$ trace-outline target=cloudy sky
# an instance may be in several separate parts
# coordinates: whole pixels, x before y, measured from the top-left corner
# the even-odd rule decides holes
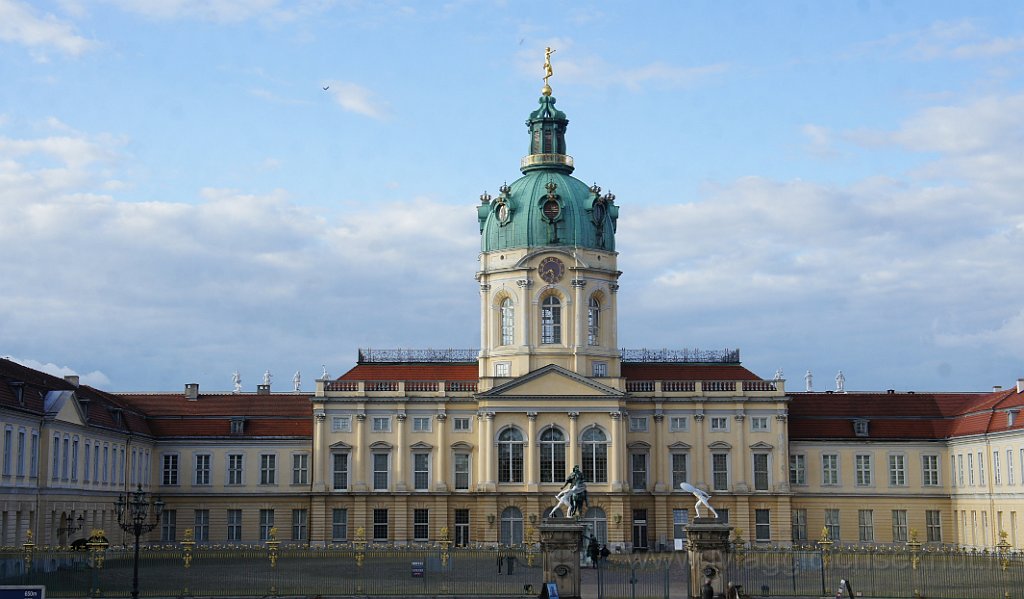
[[[178,390],[195,381],[206,391],[230,389],[235,369],[250,391],[269,368],[280,391],[301,371],[308,390],[324,364],[335,377],[354,365],[357,347],[478,348],[477,197],[515,178],[529,142],[523,120],[537,103],[545,45],[556,48],[551,86],[571,121],[567,141],[580,178],[614,192],[621,210],[617,240],[621,255],[620,344],[632,348],[740,348],[745,365],[767,379],[780,367],[795,390],[811,369],[817,390],[831,388],[841,368],[850,390],[988,390],[1024,375],[1024,5],[1012,2],[674,2],[655,3],[297,0],[0,0],[0,355],[111,390]]]

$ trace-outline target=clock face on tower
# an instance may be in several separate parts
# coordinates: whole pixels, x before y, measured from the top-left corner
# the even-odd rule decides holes
[[[540,262],[538,269],[538,273],[542,280],[548,283],[555,283],[561,280],[564,275],[565,269],[564,265],[557,257],[547,257]]]

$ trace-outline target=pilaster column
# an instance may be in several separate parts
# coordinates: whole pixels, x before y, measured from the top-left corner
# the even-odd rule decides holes
[[[567,453],[567,468],[571,468],[576,465],[580,464],[581,458],[579,450],[579,439],[578,422],[579,412],[568,412],[569,422],[569,435]]]
[[[671,491],[671,487],[666,483],[668,472],[668,464],[671,459],[663,442],[664,434],[663,430],[664,424],[664,414],[660,412],[656,412],[653,417],[653,423],[655,430],[655,443],[649,459],[651,461],[650,470],[654,474],[653,486],[654,492],[662,492]]]
[[[488,325],[490,320],[490,306],[489,297],[490,285],[482,282],[480,284],[480,296],[481,300],[480,311],[481,350],[486,356],[491,348],[491,331]],[[488,376],[488,373],[480,371],[480,376]],[[480,368],[485,368],[482,361]]]
[[[788,417],[787,413],[781,413],[776,415],[777,440],[775,453],[777,459],[774,459],[775,465],[775,488],[782,492],[789,492],[790,490],[788,467],[789,457],[786,453],[788,445],[786,441],[788,437],[787,427],[788,425]]]
[[[621,431],[622,427],[623,413],[616,411],[609,414],[612,420],[611,427],[611,450],[609,453],[609,478],[610,488],[612,492],[624,491],[622,467],[620,456],[622,454],[623,436]]]
[[[485,490],[493,491],[496,489],[495,464],[495,453],[494,424],[495,412],[487,412],[483,414],[484,420],[484,438],[482,443],[485,453]]]
[[[521,344],[524,348],[532,345],[534,334],[531,324],[531,319],[530,314],[535,312],[539,306],[535,303],[530,296],[530,289],[533,283],[527,278],[515,281],[519,287],[522,300],[517,307],[519,312],[517,319],[519,321],[518,326],[520,334]]]
[[[407,414],[403,413],[396,414],[396,446],[394,452],[395,474],[395,490],[401,492],[408,490],[407,479],[407,475],[405,467],[407,447],[405,439],[405,423],[407,418]]]
[[[365,457],[367,453],[367,448],[365,445],[365,429],[367,417],[365,413],[358,413],[355,418],[356,430],[356,444],[353,450],[353,472],[354,476],[353,487],[353,491],[364,491],[368,490]]]
[[[692,484],[697,487],[708,489],[706,478],[708,453],[705,443],[705,432],[704,427],[705,417],[702,404],[697,407],[693,418],[694,422],[695,443],[690,466],[692,469]]]
[[[314,463],[312,487],[313,492],[327,492],[326,478],[327,468],[326,464],[330,459],[330,453],[327,445],[327,436],[326,415],[323,408],[314,409],[314,442],[312,459]]]
[[[537,412],[527,412],[528,422],[527,442],[525,456],[526,465],[525,469],[528,491],[536,491],[538,487],[538,471],[539,467],[538,460],[538,455],[539,439],[537,435],[537,428],[536,424],[537,416]]]
[[[616,283],[609,284],[609,307],[612,320],[610,328],[608,332],[608,347],[615,348],[619,348],[617,337],[618,322],[617,315],[617,292],[620,286]],[[609,372],[609,376],[621,376],[621,367],[618,372]],[[604,328],[609,326],[602,323]]]
[[[447,492],[449,488],[447,482],[449,474],[448,467],[448,457],[450,450],[447,441],[447,430],[446,426],[447,414],[440,413],[435,416],[437,429],[436,434],[436,466],[434,474],[435,482],[435,491],[442,492]]]
[[[584,292],[587,280],[575,278],[570,282],[574,290],[576,308],[574,321],[575,325],[575,348],[578,350],[586,346],[587,330],[587,321],[588,303],[584,301]],[[576,371],[581,374],[588,375],[582,369],[583,364],[576,364]]]
[[[742,412],[734,415],[735,426],[739,429],[738,455],[733,455],[733,462],[735,473],[735,483],[733,488],[737,492],[744,493],[749,491],[751,486],[748,482],[748,477],[747,458],[750,457],[750,449],[747,445],[747,436],[745,424],[745,414]]]

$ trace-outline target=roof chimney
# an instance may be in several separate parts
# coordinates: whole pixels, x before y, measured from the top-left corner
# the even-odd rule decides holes
[[[271,395],[271,386],[268,384],[258,384],[257,387],[257,395]]]
[[[64,378],[65,381],[78,388],[80,379],[78,375],[65,375]]]
[[[997,392],[1002,390],[1002,386],[1000,385],[993,385],[992,390],[993,392]]]
[[[888,389],[886,393],[890,395],[895,394],[895,390],[893,389]]]
[[[195,401],[198,399],[199,391],[199,383],[189,383],[185,385],[184,395],[186,399],[190,401]]]
[[[1024,378],[1018,378],[1016,382],[1016,387],[1017,393],[1024,393]]]

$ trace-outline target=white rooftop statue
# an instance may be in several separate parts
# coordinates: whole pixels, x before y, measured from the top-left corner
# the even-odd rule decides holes
[[[325,364],[321,366],[323,370],[322,373],[321,380],[329,380],[329,374],[326,366]]]
[[[263,376],[263,384],[268,386],[271,385],[272,374],[271,373],[268,368],[268,370],[266,370]]]
[[[241,393],[242,386],[240,373],[237,370],[232,373],[232,380],[234,388],[234,393]]]
[[[783,370],[780,366],[775,372],[773,380],[775,381],[779,381],[783,380]]]
[[[813,376],[811,370],[808,370],[805,375],[805,391],[809,392],[813,391]]]
[[[301,391],[301,375],[300,371],[296,371],[293,377],[293,389],[296,393]]]
[[[836,392],[841,393],[845,393],[845,377],[841,369],[836,376],[835,380],[836,386]]]
[[[702,517],[700,513],[700,506],[704,505],[717,520],[718,514],[708,501],[711,496],[702,490],[693,486],[686,482],[681,482],[680,485],[681,489],[694,495],[697,499],[695,506],[696,517],[698,518]]]

